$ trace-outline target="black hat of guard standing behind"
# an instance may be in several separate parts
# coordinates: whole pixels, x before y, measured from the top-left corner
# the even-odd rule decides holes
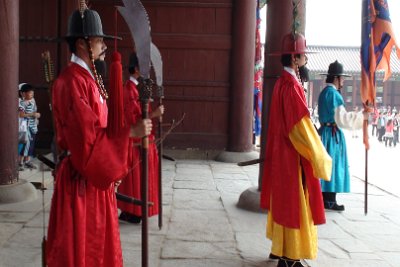
[[[135,68],[139,68],[139,63],[138,59],[137,54],[133,52],[134,53],[131,53],[129,57],[128,68],[130,74],[131,72],[131,74],[135,72]]]
[[[344,71],[343,64],[339,63],[336,59],[336,61],[330,64],[329,66],[328,73],[322,73],[319,75],[334,76],[338,76],[351,77],[351,75],[345,74]]]

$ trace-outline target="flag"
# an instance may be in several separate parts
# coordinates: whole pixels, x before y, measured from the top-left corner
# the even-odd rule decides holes
[[[254,102],[253,107],[254,107],[253,111],[254,119],[253,128],[253,132],[255,136],[259,136],[261,133],[261,119],[262,97],[263,77],[262,54],[262,45],[260,35],[261,22],[260,11],[260,0],[258,2],[256,13],[256,32],[255,57],[254,80]]]
[[[390,57],[393,47],[395,47],[398,58],[400,58],[400,52],[397,45],[391,23],[388,3],[387,0],[363,0],[362,5],[362,27],[361,62],[362,69],[361,76],[361,96],[362,102],[375,105],[375,98],[376,94],[375,87],[375,72],[378,70],[384,70],[384,82],[391,76],[390,63]]]

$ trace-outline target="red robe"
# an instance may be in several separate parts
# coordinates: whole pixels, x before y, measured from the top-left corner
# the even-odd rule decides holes
[[[98,267],[122,266],[122,254],[119,234],[118,215],[114,187],[114,182],[125,176],[127,172],[127,144],[130,129],[125,129],[122,136],[111,139],[107,137],[105,130],[107,123],[107,107],[105,101],[101,101],[97,85],[88,71],[76,63],[71,63],[61,74],[54,84],[53,89],[53,105],[58,147],[64,151],[68,151],[68,156],[62,160],[56,172],[54,193],[52,199],[48,231],[47,254],[47,260],[48,266]]]
[[[273,212],[274,220],[279,224],[289,228],[300,228],[299,189],[299,178],[298,168],[301,163],[305,174],[305,180],[302,185],[309,191],[310,205],[314,224],[320,224],[325,223],[325,216],[320,185],[320,181],[313,176],[313,170],[310,162],[301,156],[296,150],[289,138],[289,134],[295,125],[304,117],[309,115],[303,88],[295,78],[288,71],[283,71],[282,75],[275,84],[271,102],[265,158],[262,180],[261,207],[267,209],[272,208]]]
[[[118,187],[118,192],[141,200],[140,186],[141,172],[141,155],[141,139],[137,138],[130,138],[128,146],[128,159],[129,171],[126,177]],[[149,135],[148,162],[148,201],[153,202],[154,206],[149,206],[148,212],[148,216],[152,216],[158,214],[158,192],[159,176],[158,171],[159,167],[158,162],[158,154],[156,144],[154,143],[155,137],[153,133]],[[124,86],[124,101],[125,117],[128,124],[134,124],[141,119],[142,114],[138,91],[136,85],[129,79]],[[141,206],[129,204],[118,200],[118,208],[125,212],[138,216],[141,216]]]

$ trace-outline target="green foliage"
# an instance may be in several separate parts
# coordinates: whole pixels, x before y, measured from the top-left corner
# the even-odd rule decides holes
[[[293,1],[293,15],[292,32],[293,34],[297,34],[300,26],[300,22],[298,18],[298,7],[300,3],[303,0],[298,0],[297,2],[294,0]]]

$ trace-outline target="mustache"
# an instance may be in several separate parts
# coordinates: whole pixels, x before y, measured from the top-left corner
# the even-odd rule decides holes
[[[98,55],[101,56],[102,56],[106,54],[106,50],[103,51],[103,52]]]

